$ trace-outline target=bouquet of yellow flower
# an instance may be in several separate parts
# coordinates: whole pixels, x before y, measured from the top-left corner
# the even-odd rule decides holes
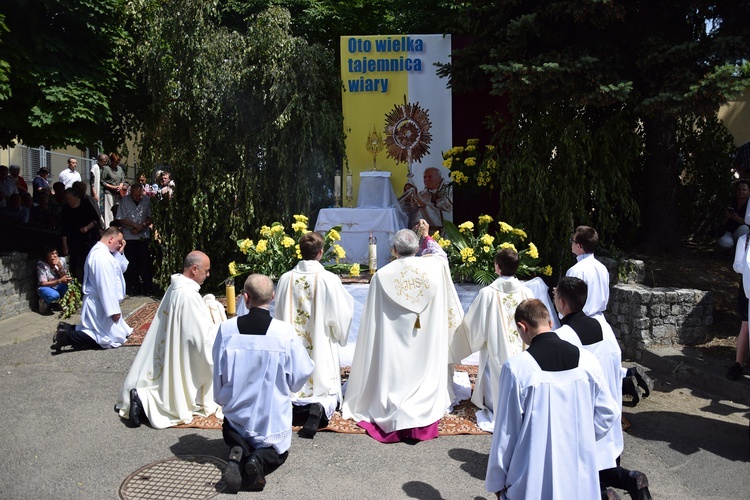
[[[451,171],[450,175],[452,184],[456,187],[469,186],[475,185],[480,188],[494,189],[494,180],[498,165],[494,154],[495,148],[491,145],[486,145],[483,154],[480,150],[479,139],[469,139],[466,146],[456,146],[443,153],[443,165]]]
[[[494,236],[487,231],[494,218],[488,215],[480,215],[476,229],[473,222],[467,221],[457,226],[447,221],[444,222],[444,238],[437,232],[432,236],[448,255],[452,277],[455,282],[472,282],[485,285],[494,281],[497,276],[494,267],[494,258],[498,250],[505,248],[511,248],[519,254],[518,276],[527,277],[538,274],[552,275],[552,266],[539,267],[541,260],[537,247],[531,242],[526,243],[528,236],[522,228],[515,228],[504,222],[498,222],[498,230]]]
[[[237,240],[238,249],[247,257],[246,263],[233,261],[229,265],[229,276],[233,277],[247,273],[257,273],[264,274],[274,279],[278,279],[282,274],[292,269],[302,258],[298,242],[299,237],[308,232],[308,217],[304,215],[294,215],[295,222],[291,226],[291,235],[287,234],[285,227],[280,222],[275,222],[269,226],[263,225],[260,231],[261,238],[256,242],[247,238]],[[340,232],[341,226],[330,228],[324,236],[324,252],[321,262],[336,262],[332,266],[338,267],[339,261],[347,256],[344,250],[337,242],[341,240]]]

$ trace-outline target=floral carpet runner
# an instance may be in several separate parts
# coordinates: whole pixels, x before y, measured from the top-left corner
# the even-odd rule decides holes
[[[477,427],[475,414],[477,407],[469,400],[464,400],[449,414],[442,418],[439,425],[439,435],[457,435],[461,434],[480,435],[488,434]],[[159,303],[150,303],[142,306],[128,316],[126,321],[134,330],[122,346],[140,346],[148,330]],[[330,420],[328,426],[319,430],[351,434],[365,434],[364,429],[360,428],[354,421],[342,419],[340,411],[336,411]],[[194,417],[191,424],[176,426],[180,428],[196,428],[222,430],[222,420],[212,417]],[[477,366],[456,365],[456,371],[467,371],[473,387],[476,378]],[[345,366],[342,370],[342,382],[347,381],[349,374],[349,368]],[[294,427],[295,432],[302,427]]]

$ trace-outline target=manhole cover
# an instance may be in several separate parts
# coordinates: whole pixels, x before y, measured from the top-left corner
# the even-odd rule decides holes
[[[220,481],[227,462],[211,456],[190,455],[192,456],[180,456],[152,463],[141,468],[129,475],[120,486],[119,494],[121,499],[125,500],[158,499],[192,499],[196,500],[213,498],[224,490],[224,483]]]

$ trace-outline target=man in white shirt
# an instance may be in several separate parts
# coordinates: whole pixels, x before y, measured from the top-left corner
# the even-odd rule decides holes
[[[600,364],[593,355],[561,339],[551,329],[552,325],[547,307],[539,299],[530,299],[519,303],[514,316],[520,335],[529,348],[519,355],[509,358],[503,366],[499,380],[502,409],[496,416],[485,482],[486,489],[501,498],[515,499],[528,498],[562,498],[595,499],[600,497],[596,442],[604,436],[613,425],[619,425],[620,412],[608,389]]]
[[[128,262],[122,253],[125,243],[121,230],[112,226],[104,232],[99,242],[94,245],[86,258],[84,270],[84,279],[82,287],[83,301],[81,313],[81,324],[74,328],[61,322],[50,346],[59,353],[64,346],[71,345],[76,349],[99,348],[118,348],[132,332],[132,328],[122,318],[120,303],[125,298],[125,284],[123,274]]]
[[[59,181],[63,183],[66,189],[72,187],[74,182],[80,181],[82,180],[79,172],[76,170],[77,166],[77,159],[71,157],[67,159],[68,168],[60,172],[59,177]]]
[[[338,276],[326,270],[320,262],[323,254],[324,238],[316,232],[309,232],[300,237],[299,244],[302,260],[290,271],[281,276],[278,284],[275,305],[275,318],[293,324],[296,332],[315,364],[315,370],[302,389],[292,396],[295,425],[304,425],[299,434],[303,438],[313,438],[319,427],[325,427],[342,400],[339,353],[338,346],[346,347],[347,337],[353,314],[354,300],[344,287]]]
[[[266,482],[265,476],[283,464],[288,456],[292,431],[292,413],[291,394],[300,390],[309,376],[313,373],[314,365],[292,325],[272,318],[268,309],[274,297],[273,282],[265,275],[253,274],[245,280],[244,293],[248,314],[230,319],[220,326],[213,349],[215,401],[223,407],[224,416],[223,433],[224,440],[231,448],[228,462],[223,476],[228,492],[235,493],[245,484],[249,490],[262,490]]]
[[[143,187],[140,183],[136,183],[131,186],[130,194],[124,197],[118,206],[117,217],[121,224],[127,245],[125,254],[130,264],[125,274],[128,295],[132,296],[141,294],[150,295],[152,291],[151,259],[149,254],[150,230],[152,222],[151,215],[150,198],[143,195]]]

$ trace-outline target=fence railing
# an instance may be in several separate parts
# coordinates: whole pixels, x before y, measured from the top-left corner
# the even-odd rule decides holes
[[[38,148],[32,148],[21,145],[15,146],[10,164],[15,164],[21,167],[20,175],[30,184],[37,174],[39,168],[46,167],[50,172],[49,180],[52,183],[57,181],[60,172],[68,168],[67,161],[71,157],[78,160],[78,164],[77,168],[84,182],[89,182],[89,171],[94,160],[78,156],[51,151],[42,147]]]

